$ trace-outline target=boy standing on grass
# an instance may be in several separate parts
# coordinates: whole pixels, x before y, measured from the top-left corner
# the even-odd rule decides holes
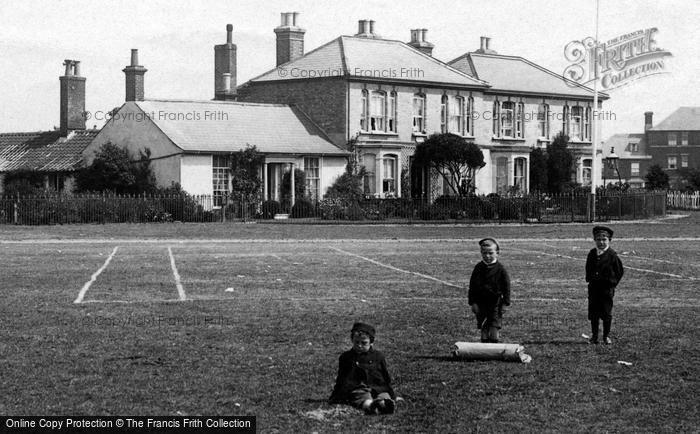
[[[396,396],[391,386],[391,378],[388,372],[384,355],[373,348],[375,329],[370,325],[356,321],[352,328],[350,337],[353,345],[352,349],[345,352],[339,357],[339,367],[335,387],[329,400],[330,404],[349,404],[363,410],[368,414],[390,414],[394,412]]]
[[[468,303],[476,317],[477,323],[477,328],[481,330],[481,342],[499,343],[499,331],[502,322],[503,306],[510,306],[510,278],[505,268],[498,260],[500,249],[495,239],[491,238],[483,238],[479,243],[482,259],[474,268],[470,279],[468,295]]]
[[[612,343],[609,335],[611,327],[613,302],[615,288],[624,274],[624,269],[621,261],[614,250],[609,246],[614,233],[610,228],[603,226],[595,226],[592,231],[596,247],[591,249],[587,257],[585,269],[586,273],[586,282],[588,282],[588,317],[591,323],[591,330],[592,334],[588,341],[592,344],[598,344],[599,320],[602,319],[603,325],[603,343],[607,345]]]

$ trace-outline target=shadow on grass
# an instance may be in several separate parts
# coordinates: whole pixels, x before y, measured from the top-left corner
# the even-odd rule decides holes
[[[588,345],[588,342],[586,340],[578,339],[573,339],[569,340],[540,340],[524,341],[519,344],[525,346],[530,345],[553,345],[557,346],[568,345]]]

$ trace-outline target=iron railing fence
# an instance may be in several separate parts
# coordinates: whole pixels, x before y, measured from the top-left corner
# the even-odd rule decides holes
[[[0,224],[40,225],[82,223],[204,222],[284,220],[297,223],[312,222],[447,222],[523,222],[527,223],[586,222],[591,220],[591,194],[578,194],[502,196],[496,195],[460,197],[441,197],[433,201],[419,198],[367,199],[349,202],[338,199],[325,199],[313,202],[302,198],[285,214],[285,207],[274,201],[263,202],[226,199],[222,205],[211,196],[193,196],[188,194],[127,196],[92,194],[0,197]],[[596,220],[622,220],[646,218],[665,215],[668,195],[664,191],[617,192],[607,191],[596,195]]]

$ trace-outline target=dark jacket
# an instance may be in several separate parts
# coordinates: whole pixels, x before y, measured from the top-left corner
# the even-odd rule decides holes
[[[586,282],[589,282],[589,288],[605,290],[613,290],[617,285],[623,276],[624,272],[624,268],[621,261],[616,253],[612,248],[608,248],[603,254],[597,256],[597,248],[592,248],[587,257],[585,269],[586,271]]]
[[[468,295],[468,304],[489,305],[495,305],[502,303],[508,306],[511,302],[510,297],[511,293],[510,289],[510,278],[504,266],[498,261],[494,264],[488,265],[482,261],[475,266],[470,279]]]
[[[350,392],[361,387],[368,387],[376,394],[387,392],[393,398],[395,398],[395,394],[391,386],[391,378],[388,372],[384,355],[372,347],[367,353],[359,353],[351,349],[343,353],[339,358],[339,367],[335,386],[331,396],[328,402],[335,403],[347,403],[350,399]]]

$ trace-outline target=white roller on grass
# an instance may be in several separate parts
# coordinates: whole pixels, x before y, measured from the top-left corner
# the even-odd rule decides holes
[[[518,344],[498,343],[455,342],[453,353],[455,358],[469,360],[490,360],[511,361],[525,363],[531,362],[532,357],[524,353],[524,347]]]

